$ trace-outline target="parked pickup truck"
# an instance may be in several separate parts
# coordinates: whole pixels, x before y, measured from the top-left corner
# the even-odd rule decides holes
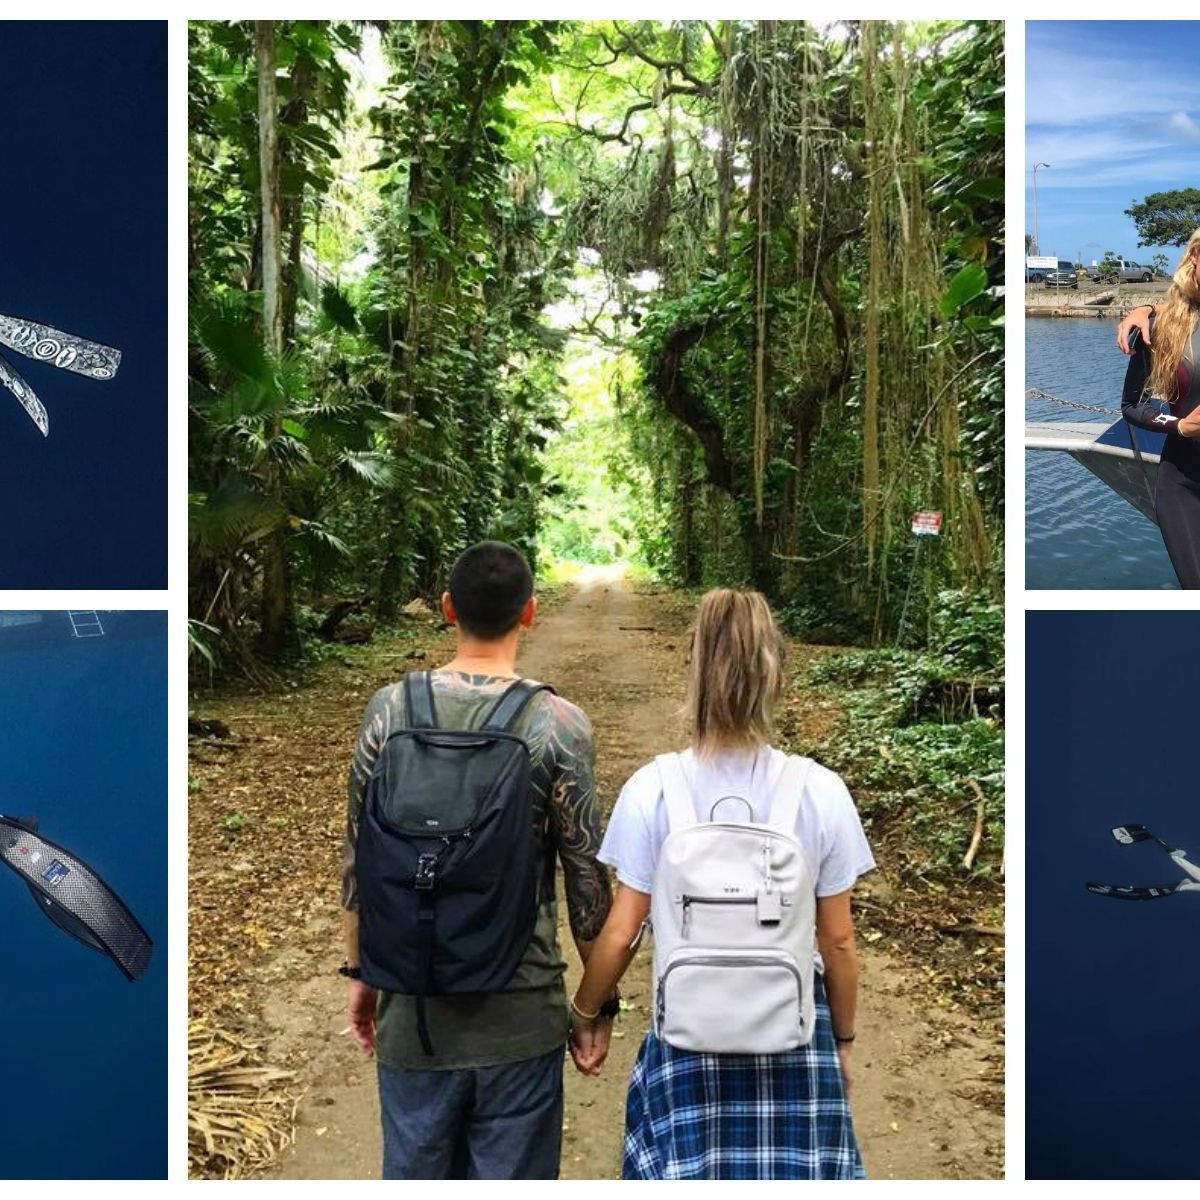
[[[1153,269],[1131,260],[1117,259],[1115,262],[1120,280],[1124,282],[1150,282],[1154,277],[1155,273]],[[1093,281],[1100,282],[1104,279],[1097,267],[1091,269],[1090,276]]]

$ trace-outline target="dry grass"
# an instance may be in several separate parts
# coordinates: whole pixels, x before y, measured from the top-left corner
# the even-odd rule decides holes
[[[189,1087],[188,1110],[189,1142],[189,1177],[239,1179],[260,1173],[293,1141],[296,1109],[299,1099],[293,1072],[256,1064],[257,1046],[198,1020],[189,1025]]]

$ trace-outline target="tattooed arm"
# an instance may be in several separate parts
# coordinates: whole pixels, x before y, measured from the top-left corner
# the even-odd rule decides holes
[[[607,870],[596,858],[601,842],[600,815],[595,783],[595,748],[591,726],[582,710],[553,695],[548,699],[553,714],[554,762],[550,796],[550,833],[563,868],[570,927],[582,958],[586,961],[592,942],[604,925],[613,899]]]
[[[343,857],[341,899],[342,908],[348,912],[358,913],[357,880],[355,870],[355,855],[359,827],[368,782],[381,748],[387,739],[391,725],[391,716],[396,688],[392,686],[378,691],[368,705],[360,729],[348,781],[347,818]]]
[[[355,858],[357,839],[368,779],[390,727],[391,706],[388,700],[393,689],[384,689],[373,697],[366,711],[360,730],[349,778],[346,831],[343,856],[341,899],[343,910],[343,938],[346,961],[353,967],[360,965],[358,895]],[[377,993],[361,981],[350,980],[348,990],[348,1005],[352,1036],[367,1055],[374,1055],[376,1036],[375,1024]]]

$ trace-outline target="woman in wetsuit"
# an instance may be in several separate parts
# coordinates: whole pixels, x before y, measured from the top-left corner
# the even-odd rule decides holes
[[[1171,561],[1183,589],[1200,589],[1200,229],[1191,236],[1165,302],[1150,317],[1150,343],[1134,328],[1129,341],[1132,356],[1127,371],[1122,400],[1122,415],[1136,426],[1167,433],[1160,462],[1156,492],[1156,518]],[[1164,410],[1154,397],[1161,397],[1169,407]]]

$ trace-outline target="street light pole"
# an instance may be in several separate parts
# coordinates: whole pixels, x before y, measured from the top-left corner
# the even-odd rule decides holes
[[[1050,164],[1044,162],[1040,162],[1033,167],[1033,213],[1034,235],[1035,248],[1040,255],[1041,253],[1040,241],[1038,231],[1037,196],[1037,190],[1036,173],[1039,168],[1043,167],[1050,168]]]

